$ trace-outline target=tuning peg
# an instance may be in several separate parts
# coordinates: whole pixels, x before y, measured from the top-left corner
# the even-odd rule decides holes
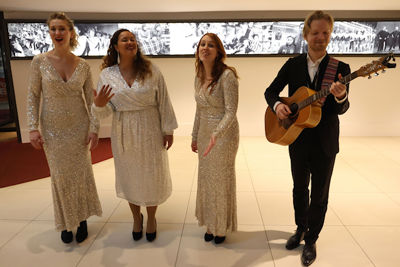
[[[374,75],[377,76],[380,74],[376,72]]]
[[[369,75],[368,78],[369,79],[373,78]]]

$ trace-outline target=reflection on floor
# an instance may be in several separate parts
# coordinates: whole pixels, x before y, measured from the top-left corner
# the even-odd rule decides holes
[[[0,189],[0,266],[161,266],[301,266],[300,257],[302,246],[292,251],[285,250],[284,243],[295,229],[291,199],[291,181],[287,148],[267,143],[263,137],[242,137],[237,159],[237,188],[239,232],[229,235],[223,245],[203,242],[204,228],[198,227],[194,215],[196,191],[197,157],[190,150],[190,139],[186,137],[176,137],[175,143],[169,152],[174,191],[166,203],[160,206],[157,214],[158,234],[154,243],[148,243],[144,238],[138,242],[131,240],[132,220],[128,204],[116,197],[114,187],[114,168],[112,159],[94,165],[96,181],[104,212],[103,218],[94,217],[89,219],[89,238],[81,244],[74,242],[68,245],[63,244],[54,229],[50,184],[49,178],[15,186]],[[341,151],[338,155],[331,186],[329,207],[324,228],[317,243],[317,261],[311,266],[383,266],[399,266],[398,240],[400,240],[400,137],[342,137],[341,142]]]

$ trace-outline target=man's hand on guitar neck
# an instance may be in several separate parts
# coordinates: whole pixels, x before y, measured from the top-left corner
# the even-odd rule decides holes
[[[290,107],[285,104],[281,103],[279,103],[276,107],[276,108],[275,112],[277,116],[280,120],[284,120],[284,119],[288,118],[288,117],[291,113]]]
[[[335,96],[337,102],[344,101],[347,95],[346,86],[346,85],[338,81],[333,83],[332,82],[330,89],[329,89],[331,93]],[[340,73],[338,76],[339,80],[343,79],[342,78],[342,76]]]

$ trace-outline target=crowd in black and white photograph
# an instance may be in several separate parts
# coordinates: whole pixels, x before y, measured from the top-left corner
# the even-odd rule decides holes
[[[76,31],[79,36],[78,40],[79,44],[74,53],[79,56],[102,56],[106,54],[110,37],[116,29],[125,28],[136,34],[139,43],[144,54],[152,56],[187,55],[193,55],[199,39],[202,35],[208,32],[216,33],[223,41],[227,55],[255,55],[292,54],[305,53],[307,49],[307,44],[302,36],[303,22],[297,21],[270,21],[268,22],[198,22],[176,23],[94,23],[76,24]],[[331,41],[328,47],[328,52],[334,54],[377,54],[391,52],[400,53],[400,21],[363,22],[347,21],[336,21],[331,37]],[[51,40],[47,32],[49,27],[44,23],[8,23],[8,30],[12,57],[30,57],[51,50]]]

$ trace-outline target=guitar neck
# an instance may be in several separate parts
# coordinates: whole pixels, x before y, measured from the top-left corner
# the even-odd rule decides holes
[[[316,101],[320,99],[329,95],[330,93],[329,88],[330,90],[330,85],[328,86],[326,86],[319,91],[300,102],[298,104],[299,110],[305,107],[310,105]],[[343,77],[339,80],[341,83],[347,85],[351,81],[358,77],[357,71],[354,72]]]

